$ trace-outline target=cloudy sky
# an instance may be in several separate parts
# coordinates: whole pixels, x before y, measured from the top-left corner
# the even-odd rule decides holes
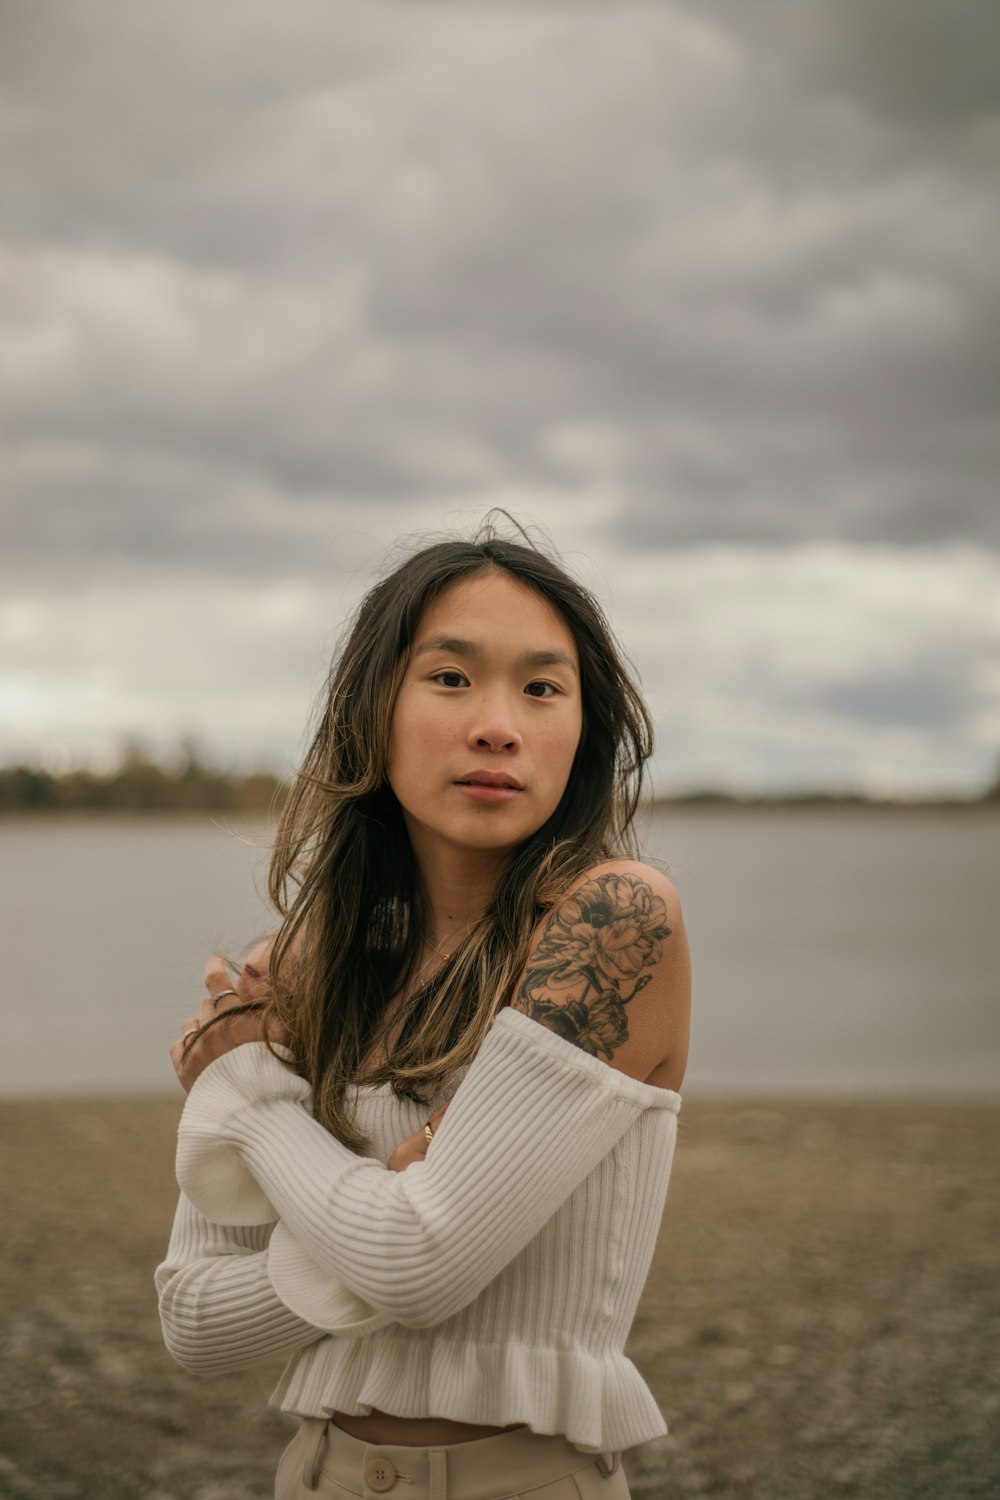
[[[991,0],[547,0],[495,3],[130,0],[0,0],[0,470],[2,489],[0,756],[108,764],[130,734],[165,752],[188,734],[226,763],[290,766],[340,624],[395,542],[418,531],[468,531],[492,505],[542,527],[607,608],[638,669],[659,729],[655,782],[663,792],[708,784],[744,791],[824,785],[888,793],[978,792],[1000,763],[1000,192],[1000,15]]]

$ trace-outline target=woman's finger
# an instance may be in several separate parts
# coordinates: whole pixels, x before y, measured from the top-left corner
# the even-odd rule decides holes
[[[185,1078],[190,1050],[189,1040],[200,1028],[199,1017],[190,1017],[181,1022],[181,1035],[169,1050],[172,1063],[179,1079],[187,1090],[189,1084],[185,1082]]]
[[[211,994],[202,1000],[199,1009],[199,1024],[203,1024],[228,1010],[246,1003],[246,998],[235,992],[228,993],[221,989],[218,993]]]
[[[212,955],[205,964],[203,975],[205,986],[211,996],[232,986],[232,981],[225,963],[219,955]]]
[[[422,1127],[419,1131],[404,1139],[394,1150],[388,1160],[387,1165],[390,1170],[399,1172],[404,1170],[410,1165],[425,1158],[429,1146]]]

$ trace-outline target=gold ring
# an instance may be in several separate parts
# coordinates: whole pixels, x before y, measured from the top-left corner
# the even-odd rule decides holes
[[[433,1130],[429,1121],[424,1124],[424,1132],[427,1141],[429,1145],[433,1138]]]

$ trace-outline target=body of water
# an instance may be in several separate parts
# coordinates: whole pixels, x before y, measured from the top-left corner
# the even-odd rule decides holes
[[[665,862],[682,898],[694,961],[694,1014],[691,1057],[684,1092],[1000,1094],[1000,949],[995,897],[1000,881],[1000,817],[991,812],[761,811],[678,809],[656,815],[645,840],[650,854]],[[198,1008],[203,960],[216,948],[236,949],[271,926],[263,899],[267,853],[206,819],[7,822],[0,824],[0,930],[3,946],[0,1093],[11,1095],[176,1088],[168,1052],[182,1019]]]

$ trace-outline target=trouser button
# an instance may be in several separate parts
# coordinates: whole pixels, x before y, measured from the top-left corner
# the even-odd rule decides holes
[[[386,1458],[374,1458],[367,1462],[363,1471],[363,1478],[368,1487],[377,1493],[382,1493],[390,1490],[396,1481],[397,1473],[393,1464]]]

